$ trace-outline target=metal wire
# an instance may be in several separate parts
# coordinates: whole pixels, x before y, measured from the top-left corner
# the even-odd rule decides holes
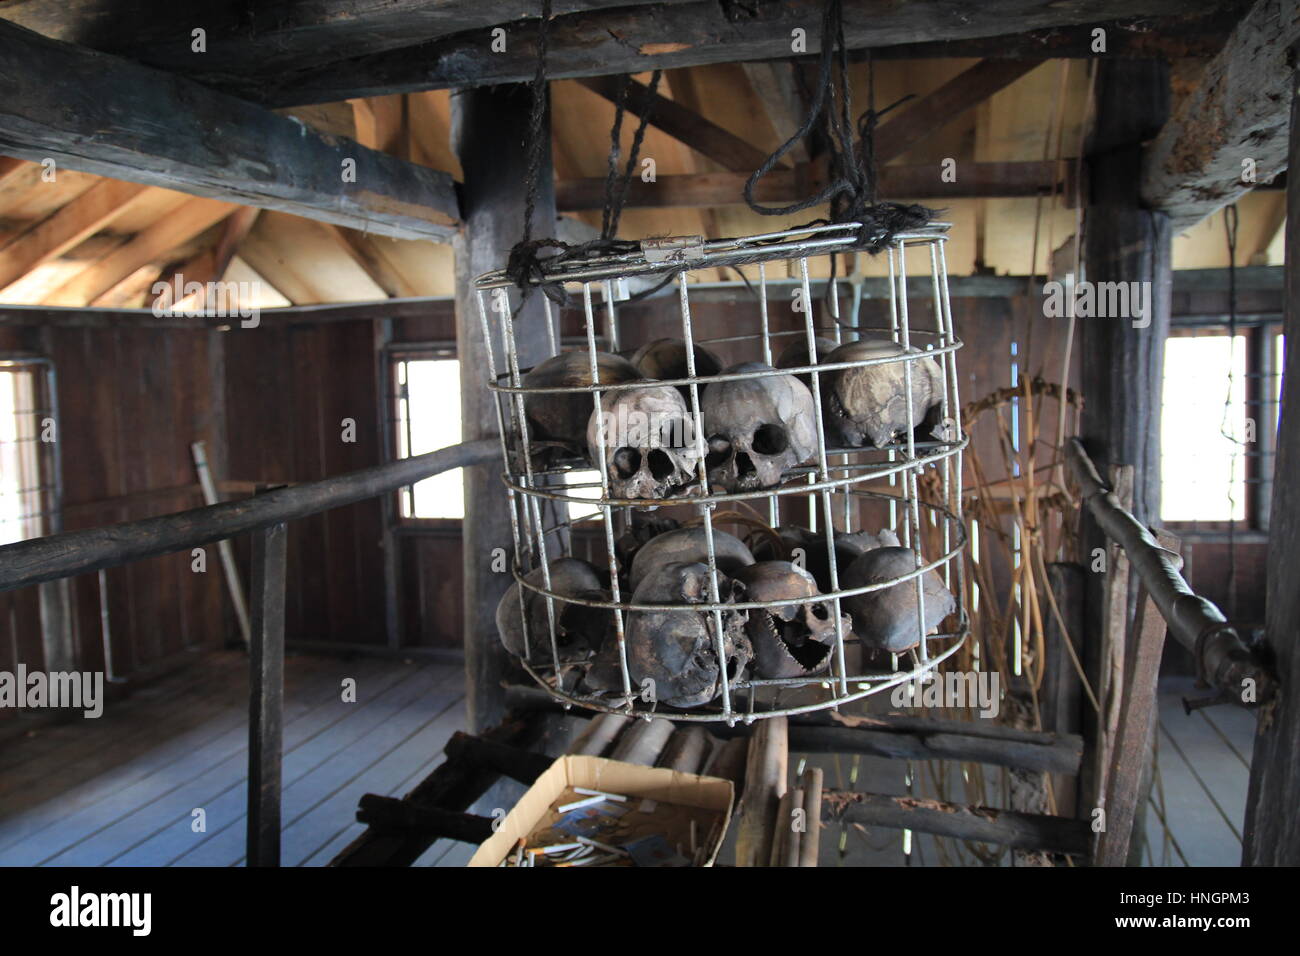
[[[832,281],[826,304],[812,298],[808,258],[853,251],[855,224],[833,224],[735,239],[681,241],[682,252],[648,256],[646,251],[565,261],[536,281],[579,285],[590,381],[562,386],[528,386],[518,359],[510,301],[512,282],[502,270],[482,276],[476,284],[488,359],[487,386],[495,394],[514,538],[516,580],[525,651],[522,666],[545,690],[564,703],[603,712],[694,721],[744,722],[835,707],[916,679],[957,653],[970,629],[963,609],[955,631],[927,635],[923,576],[937,571],[964,608],[962,562],[952,563],[967,543],[961,515],[961,459],[968,440],[953,417],[960,409],[955,351],[963,345],[954,334],[943,250],[948,226],[939,224],[895,237],[886,250],[890,281],[889,325],[877,328],[905,350],[902,355],[818,364],[816,343],[820,331],[842,342],[837,288]],[[836,637],[827,671],[779,680],[728,674],[723,614],[809,603],[807,597],[764,602],[723,600],[715,535],[719,506],[762,500],[772,528],[779,524],[782,500],[793,495],[807,498],[810,530],[819,531],[825,540],[830,589],[815,601],[833,609]],[[622,339],[614,292],[625,278],[651,275],[675,278],[687,376],[655,382],[685,391],[699,471],[691,497],[625,499],[613,495],[606,446],[605,395],[645,387],[645,381],[600,382],[599,347],[617,351]],[[817,449],[807,462],[786,472],[779,487],[727,493],[711,490],[700,391],[713,383],[756,379],[793,374],[811,382]],[[880,449],[829,447],[822,415],[822,376],[845,369],[901,364],[909,394],[917,361],[936,361],[941,369],[940,437],[919,439],[910,400],[904,440]],[[693,508],[703,531],[708,600],[681,604],[639,604],[623,591],[615,548],[616,527],[629,528],[631,510],[662,506]],[[639,611],[689,611],[704,617],[719,664],[718,697],[706,706],[684,710],[638,699],[628,663],[627,616]],[[909,583],[916,589],[919,633],[916,651],[882,672],[850,673],[841,600]],[[622,694],[585,694],[564,686],[567,666],[558,652],[558,604],[612,611]],[[889,524],[915,556],[912,571],[864,586],[843,588],[836,549],[836,514],[842,515],[843,532],[855,531],[864,498],[888,505]],[[592,466],[577,458],[536,460],[524,403],[545,396],[572,396],[590,393],[598,443],[592,450],[598,481],[567,483],[569,477]],[[759,268],[754,328],[716,338],[698,338],[691,318],[691,272],[754,263]],[[788,368],[697,375],[695,347],[702,344],[748,345],[754,357],[773,366],[773,341],[801,335],[811,364]],[[608,597],[563,595],[553,588],[548,563],[573,553],[579,531],[595,531],[588,554],[609,573]],[[775,261],[796,268],[804,315],[801,329],[773,330],[769,310],[767,265]],[[911,328],[906,252],[924,246],[929,261],[933,329]],[[530,634],[529,606],[544,598],[549,634]],[[919,477],[932,468],[939,474],[939,502],[921,499]],[[487,312],[497,312],[505,366],[498,372]],[[922,515],[937,533],[939,556],[923,554]],[[545,319],[553,356],[563,345],[548,304]],[[603,336],[598,334],[592,285],[604,292]],[[780,703],[780,692],[809,691],[815,699]],[[874,327],[857,324],[860,287],[855,288],[853,338]],[[575,518],[575,505],[592,509]],[[538,643],[550,644],[539,659]],[[555,507],[570,509],[563,520]]]

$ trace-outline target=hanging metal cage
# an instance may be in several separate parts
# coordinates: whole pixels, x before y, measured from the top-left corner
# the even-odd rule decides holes
[[[688,238],[646,240],[637,251],[562,261],[540,280],[574,292],[586,342],[575,335],[565,350],[558,308],[536,288],[530,293],[545,303],[547,359],[566,352],[579,377],[540,385],[521,365],[516,332],[516,316],[521,292],[503,270],[479,277],[476,292],[500,434],[513,533],[515,583],[498,610],[498,628],[517,635],[515,651],[525,671],[563,704],[619,714],[731,723],[832,708],[925,677],[960,649],[968,633],[960,555],[966,539],[961,513],[962,452],[968,442],[960,427],[956,349],[944,252],[948,226],[939,222],[890,237],[879,254],[888,262],[888,311],[875,326],[859,323],[860,283],[849,323],[841,320],[839,287],[832,277],[826,299],[814,299],[809,260],[857,250],[858,225],[847,222],[717,241]],[[622,393],[647,388],[647,377],[609,376],[603,369],[625,340],[619,320],[629,280],[673,282],[684,369],[652,384],[678,390],[687,414],[684,447],[696,472],[690,485],[662,498],[620,497],[610,483],[617,472],[606,429],[620,426],[609,405]],[[730,487],[711,482],[706,390],[722,383],[796,375],[814,400],[815,448],[767,485]],[[739,521],[754,529],[757,541],[776,540],[797,524],[804,552],[776,549],[802,567],[816,560],[822,575],[815,606],[806,595],[761,602],[734,586],[723,568],[722,528]],[[835,378],[856,369],[888,367],[902,371],[906,425],[880,447],[839,445],[827,423]],[[753,615],[790,613],[804,607],[833,622],[819,671],[766,677],[735,648],[735,635]],[[655,514],[685,514],[698,548],[695,592],[637,598],[631,587],[629,548]],[[678,633],[697,632],[716,669],[716,684],[686,704],[663,698],[641,666],[639,615]],[[737,328],[733,313],[724,335],[698,338],[692,319],[692,293],[698,271],[743,265],[757,273],[748,328]],[[916,635],[911,647],[898,653],[867,645],[855,631],[852,601],[889,588],[913,603]],[[864,529],[873,515],[882,543],[886,528],[910,556],[899,572],[846,583],[846,538]],[[577,402],[591,413],[588,449],[558,442],[537,423],[543,402]],[[563,646],[571,614],[599,619],[604,639],[573,652]],[[881,354],[828,361],[821,350],[863,339],[895,343]],[[940,627],[927,614],[927,578],[956,595]],[[937,373],[925,431],[911,397],[917,377]],[[586,559],[585,586],[552,579],[561,558]],[[701,350],[717,349],[754,365],[701,369]],[[773,368],[774,347],[799,343],[793,367]],[[589,678],[603,666],[606,682],[594,691]],[[667,654],[661,663],[671,668],[694,667]],[[795,302],[776,308],[775,289]],[[671,309],[670,288],[658,302]]]

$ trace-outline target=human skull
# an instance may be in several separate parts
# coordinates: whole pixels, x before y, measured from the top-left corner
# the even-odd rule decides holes
[[[722,612],[723,660],[719,660],[713,613],[683,609],[628,612],[626,637],[629,674],[635,689],[646,688],[645,681],[652,681],[653,699],[673,707],[690,708],[711,702],[721,691],[722,681],[733,682],[741,678],[754,653],[745,632],[746,614],[742,611]],[[639,604],[697,604],[710,602],[709,567],[700,563],[673,563],[657,567],[637,587],[632,602]],[[720,603],[732,603],[744,596],[744,587],[720,573],[718,582]]]
[[[632,499],[664,499],[699,490],[697,481],[700,456],[689,411],[677,390],[668,386],[648,385],[644,387],[606,393],[601,400],[602,416],[592,410],[587,430],[588,453],[592,462],[599,465],[602,444],[611,493],[614,497]]]
[[[782,351],[776,361],[776,367],[780,369],[795,368],[824,363],[828,355],[838,346],[833,340],[823,336],[815,336],[815,358],[810,361],[806,334],[800,333]],[[803,373],[796,376],[810,391],[812,387],[812,377],[810,373]]]
[[[761,363],[743,363],[726,369],[727,373],[773,371],[772,376],[711,383],[705,390],[701,403],[708,444],[706,460],[710,482],[732,493],[775,487],[780,484],[784,471],[805,462],[816,450],[816,427],[813,397],[809,389],[791,375],[781,374]]]
[[[919,644],[917,595],[915,580],[909,579],[885,588],[841,599],[852,617],[854,634],[866,645],[892,653],[901,653]],[[914,571],[917,567],[915,551],[902,547],[884,547],[867,551],[852,563],[841,577],[841,587],[847,590],[891,580]],[[921,576],[925,634],[933,633],[944,619],[956,610],[956,601],[937,572],[932,568]]]
[[[563,393],[525,395],[524,404],[530,432],[530,444],[538,451],[549,448],[554,453],[585,457],[587,450],[587,427],[594,411],[592,395],[586,392],[561,392]],[[592,377],[589,353],[581,351],[561,353],[542,362],[522,376],[522,386],[535,388],[592,385]],[[641,377],[633,365],[619,356],[597,352],[597,376],[600,384],[615,384],[632,381]]]
[[[520,585],[517,580],[507,590],[498,604],[495,617],[499,636],[506,649],[516,657],[525,658],[524,615],[527,619],[528,648],[531,660],[550,661],[550,622],[546,596],[530,589],[524,588],[522,615],[520,603]],[[603,644],[607,630],[613,628],[613,613],[610,609],[598,608],[555,600],[554,605],[557,648],[561,665],[587,661]],[[584,561],[562,556],[549,563],[551,591],[566,597],[609,600],[594,569]],[[545,585],[542,568],[537,567],[524,576],[524,580],[538,587]]]
[[[884,447],[908,429],[908,402],[905,361],[879,364],[833,371],[821,377],[822,401],[827,441],[846,447]],[[914,427],[922,425],[931,409],[941,403],[943,394],[943,373],[934,358],[926,356],[912,361],[911,418]],[[825,364],[876,359],[923,353],[914,348],[907,349],[889,340],[871,339],[842,344],[825,358]]]
[[[630,590],[635,591],[654,568],[670,563],[707,563],[707,540],[704,527],[700,526],[674,530],[658,535],[637,551],[628,574]],[[754,563],[754,558],[744,543],[734,536],[715,528],[713,532],[715,562],[720,572],[732,575],[740,568]]]
[[[639,511],[632,511],[630,526],[615,540],[615,551],[618,567],[629,570],[637,552],[657,536],[679,528],[680,524],[676,519],[654,515]]]
[[[682,339],[660,338],[641,346],[631,357],[631,362],[645,378],[658,380],[671,380],[689,377],[685,344]],[[695,376],[707,376],[716,375],[722,367],[718,358],[706,348],[693,343]],[[685,401],[689,401],[689,386],[676,386]]]
[[[774,529],[776,538],[764,531],[756,531],[747,536],[746,543],[757,561],[782,560],[797,561],[811,574],[823,593],[833,590],[824,532],[813,532],[795,525],[783,525]],[[836,562],[842,589],[844,572],[853,561],[868,550],[880,547],[898,546],[899,541],[895,533],[887,528],[878,533],[834,531]]]
[[[812,600],[822,595],[810,573],[787,561],[763,561],[739,570],[734,578],[746,588],[746,602],[766,602],[797,598],[809,598],[807,602],[749,610],[746,631],[753,647],[755,672],[758,677],[771,679],[797,677],[818,673],[829,665],[836,638],[833,606],[830,602]],[[841,615],[842,632],[847,635],[851,630],[851,619],[846,615]]]

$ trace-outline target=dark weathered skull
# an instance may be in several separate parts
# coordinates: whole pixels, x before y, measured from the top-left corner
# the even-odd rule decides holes
[[[821,596],[811,574],[786,561],[765,561],[740,569],[735,578],[746,588],[746,602],[766,602],[797,598],[809,598],[804,603],[749,610],[746,631],[753,645],[755,674],[761,678],[787,678],[815,674],[828,667],[835,643],[836,633],[832,602],[812,600]],[[841,615],[843,632],[847,636],[852,628],[848,615]]]
[[[918,612],[915,580],[907,580],[886,588],[842,599],[842,604],[852,615],[855,635],[868,646],[893,653],[900,653],[919,644]],[[914,571],[917,567],[915,551],[900,547],[885,547],[869,550],[853,562],[841,576],[841,587],[846,590],[886,581]],[[956,601],[934,569],[921,575],[925,633],[934,633],[944,618],[956,610]]]
[[[687,406],[677,390],[668,386],[648,385],[640,388],[611,392],[602,397],[602,417],[592,411],[587,430],[589,459],[598,466],[602,442],[611,493],[614,497],[633,499],[664,499],[699,489],[698,478],[699,451]]]
[[[630,588],[635,591],[653,569],[669,563],[707,563],[707,542],[704,527],[689,527],[666,532],[654,538],[637,552],[628,573]],[[754,558],[744,543],[734,536],[715,528],[713,533],[716,564],[720,572],[732,575],[741,567],[754,563]]]
[[[845,447],[883,447],[907,430],[908,414],[905,362],[888,363],[833,371],[821,377],[823,412],[828,442]],[[942,403],[943,373],[934,358],[927,356],[911,362],[912,386],[910,399],[913,427],[922,425],[930,409]],[[843,344],[824,359],[827,364],[925,353],[913,348],[907,350],[890,340],[872,339]]]
[[[673,380],[689,377],[686,355],[685,343],[680,339],[660,338],[641,346],[632,356],[631,361],[646,378],[660,380]],[[693,344],[696,377],[717,375],[722,365],[717,357],[707,349],[697,344]],[[685,401],[689,402],[689,388],[685,386],[676,386]]]
[[[557,647],[561,664],[579,663],[588,660],[603,644],[607,630],[613,628],[613,613],[610,609],[596,608],[555,600],[554,605]],[[596,572],[590,565],[578,559],[561,557],[548,564],[552,592],[568,597],[609,600]],[[550,622],[545,595],[524,588],[524,610],[528,623],[528,647],[534,662],[550,662]],[[521,586],[516,580],[501,598],[496,611],[496,624],[501,641],[509,652],[518,657],[524,657],[525,644],[519,594]],[[526,581],[539,587],[545,586],[542,570],[539,566],[524,576]]]
[[[628,669],[634,688],[641,692],[646,680],[653,681],[653,699],[670,706],[688,708],[706,704],[720,694],[723,678],[730,683],[741,678],[754,653],[745,632],[746,614],[742,611],[722,612],[724,660],[719,660],[712,613],[682,609],[629,612],[627,618]],[[674,563],[656,567],[634,592],[633,602],[640,604],[692,604],[709,602],[709,569],[702,563]],[[728,604],[744,597],[743,587],[719,572],[718,579],[720,601]]]
[[[587,428],[594,409],[592,394],[585,392],[565,392],[552,394],[525,396],[524,403],[530,431],[530,443],[537,446],[538,453],[549,447],[557,452],[585,458],[587,453]],[[553,387],[587,385],[592,384],[589,354],[583,350],[563,353],[546,360],[528,371],[521,380],[524,387]],[[597,353],[597,371],[600,384],[615,384],[632,381],[641,377],[632,364],[618,356],[606,353]]]
[[[705,389],[701,404],[708,444],[707,464],[710,482],[732,493],[775,487],[780,484],[783,472],[806,461],[816,451],[816,424],[813,398],[808,388],[791,375],[777,374],[766,377],[712,383]],[[743,363],[727,368],[728,373],[770,370],[770,366],[759,363]]]
[[[646,544],[657,536],[679,528],[680,524],[677,520],[666,516],[653,515],[643,511],[633,511],[631,515],[631,526],[616,539],[615,552],[619,567],[629,571],[636,553]]]
[[[806,335],[801,333],[795,337],[782,351],[776,361],[776,368],[795,368],[824,363],[828,355],[835,350],[838,344],[826,337],[818,335],[815,339],[815,358],[810,362]],[[812,377],[810,373],[801,373],[796,376],[810,391],[812,387]]]
[[[773,539],[772,535],[761,531],[756,531],[747,536],[746,543],[757,561],[782,560],[801,561],[804,567],[812,576],[823,593],[833,590],[824,532],[813,532],[800,526],[784,525],[774,529],[780,541]],[[868,550],[879,547],[898,546],[899,540],[892,530],[884,529],[877,535],[866,532],[834,532],[837,569],[842,590],[844,572],[855,559]]]

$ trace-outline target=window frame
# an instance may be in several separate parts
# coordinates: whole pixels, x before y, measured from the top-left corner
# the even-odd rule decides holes
[[[1243,450],[1245,498],[1243,519],[1209,521],[1161,519],[1161,525],[1186,537],[1195,537],[1202,540],[1226,539],[1229,531],[1239,540],[1249,537],[1266,537],[1269,529],[1273,481],[1272,466],[1276,450],[1276,426],[1277,404],[1275,379],[1282,374],[1274,359],[1277,337],[1282,334],[1283,325],[1281,313],[1259,313],[1238,318],[1235,331],[1245,340],[1245,375],[1242,419],[1254,419],[1256,428],[1255,441]],[[1231,331],[1227,315],[1172,317],[1169,338],[1213,336],[1228,336]]]
[[[399,430],[401,424],[400,403],[406,396],[397,371],[399,363],[438,360],[459,360],[455,341],[434,340],[421,342],[394,342],[386,344],[383,350],[384,376],[384,405],[385,453],[388,461],[400,461],[401,437]],[[413,494],[413,485],[406,485],[393,492],[392,505],[396,531],[419,531],[448,534],[459,534],[463,527],[463,518],[427,518],[404,515],[403,495]],[[409,431],[405,439],[409,448],[410,438]]]
[[[42,431],[44,418],[52,419],[54,430],[54,442],[37,442],[37,466],[38,483],[32,490],[40,492],[40,510],[32,515],[19,517],[36,517],[41,519],[38,533],[18,540],[29,540],[58,533],[63,530],[63,495],[61,451],[60,447],[61,427],[57,397],[57,380],[53,360],[41,354],[17,351],[0,351],[0,372],[28,368],[35,372],[33,396],[35,406],[28,411],[37,416],[37,436]]]

